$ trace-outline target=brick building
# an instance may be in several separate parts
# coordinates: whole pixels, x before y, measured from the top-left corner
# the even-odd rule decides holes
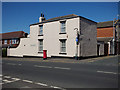
[[[20,38],[22,38],[26,37],[27,33],[26,33],[22,31],[15,31],[17,32],[12,32],[4,33],[0,34],[1,39],[0,37],[0,43],[1,43],[0,47],[5,48],[9,48],[7,47],[11,48],[14,48],[18,46],[20,42]]]
[[[78,57],[96,56],[97,48],[97,40],[96,36],[97,34],[96,27],[97,23],[91,20],[78,15],[72,14],[71,15],[59,16],[61,17],[56,17],[46,20],[42,14],[40,18],[39,17],[39,22],[30,25],[30,33],[27,38],[21,38],[20,41],[21,41],[20,45],[16,48],[12,48],[8,49],[8,56],[17,56],[21,57],[26,56],[32,56],[43,57],[43,50],[47,50],[47,57],[72,57],[72,58],[77,56]],[[79,39],[76,39],[80,34],[80,41],[77,40]]]
[[[97,54],[100,55],[105,55],[116,54],[120,54],[120,43],[119,38],[120,40],[120,34],[119,36],[120,32],[119,27],[120,27],[119,22],[118,20],[113,23],[113,21],[101,22],[97,24],[97,39],[98,43],[97,48]],[[114,23],[114,27],[113,25]]]

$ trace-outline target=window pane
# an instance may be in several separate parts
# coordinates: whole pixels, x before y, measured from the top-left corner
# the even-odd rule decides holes
[[[66,22],[61,22],[61,32],[64,33],[66,28],[65,23]]]
[[[14,38],[12,41],[12,44],[16,44],[16,40]]]
[[[65,47],[61,47],[61,52],[66,52],[66,48]]]
[[[66,52],[66,48],[64,46],[63,48],[63,52]]]
[[[41,45],[39,48],[39,51],[43,51],[43,47]]]
[[[43,40],[39,40],[39,51],[42,52],[43,52]]]
[[[16,44],[19,44],[19,40],[16,40]]]
[[[65,28],[61,28],[61,32],[65,33],[63,32],[65,32]]]
[[[43,28],[43,26],[40,26],[40,30],[44,29]]]
[[[40,45],[43,45],[43,41],[40,41]]]
[[[66,40],[62,40],[60,41],[61,45],[61,52],[66,52]]]
[[[42,35],[43,33],[43,26],[40,26],[40,29],[39,34]]]
[[[7,40],[4,40],[4,44],[7,44]]]

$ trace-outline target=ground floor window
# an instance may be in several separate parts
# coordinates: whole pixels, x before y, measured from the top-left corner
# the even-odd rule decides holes
[[[39,52],[43,52],[43,40],[41,40],[43,39],[39,40]]]
[[[4,40],[4,44],[7,44],[7,40]]]
[[[61,53],[65,53],[66,51],[66,40],[60,40],[60,51]]]
[[[15,38],[17,39],[14,39],[10,40],[10,44],[19,44],[19,39]],[[11,41],[12,41],[12,42],[11,43]]]

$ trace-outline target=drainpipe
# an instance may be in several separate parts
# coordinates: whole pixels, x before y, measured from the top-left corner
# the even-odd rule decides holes
[[[115,18],[113,21],[113,56],[115,53],[115,44],[114,46],[115,42],[114,43],[115,40],[115,31],[114,27],[115,29],[114,24]]]
[[[76,40],[76,49],[75,59],[78,60],[78,44],[77,43],[79,43],[79,41],[77,37],[78,37],[79,34],[78,29],[78,28],[73,29],[76,30],[76,37],[77,35]]]

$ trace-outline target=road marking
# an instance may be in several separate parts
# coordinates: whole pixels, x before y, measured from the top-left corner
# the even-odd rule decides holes
[[[43,66],[33,65],[36,67],[47,68],[51,68],[53,67],[47,66]]]
[[[49,86],[47,84],[39,83],[35,83],[35,84],[45,86]]]
[[[72,68],[68,68],[58,67],[54,67],[46,66],[42,66],[34,65],[34,67],[45,68],[52,68],[59,69],[70,70]]]
[[[95,62],[93,61],[87,61],[90,62]]]
[[[61,89],[61,90],[67,90],[56,86],[49,86],[50,85],[44,84],[44,83],[34,82],[29,80],[26,80],[25,79],[20,81],[27,82],[27,83],[32,83],[32,84],[41,85],[41,86],[47,86],[52,88]],[[9,81],[10,80],[4,79],[4,80],[2,80],[3,82],[0,82],[0,85],[2,85],[2,84],[11,83],[20,80],[19,78],[11,78],[11,76],[3,76],[7,78],[10,78],[13,79],[12,81]],[[25,88],[25,87],[22,87],[22,88]],[[4,83],[3,82],[4,82]],[[27,87],[26,88],[27,88]]]
[[[21,80],[18,78],[11,78],[14,79],[16,81]]]
[[[0,74],[0,78],[1,77],[4,75]]]
[[[62,88],[54,86],[50,86],[51,88],[62,89]]]
[[[21,80],[18,78],[12,78],[9,76],[4,76],[4,78],[8,78],[6,79],[1,80],[5,83],[1,83],[3,84],[10,83]],[[9,78],[13,79],[11,81],[7,80]]]
[[[22,81],[30,83],[33,83],[33,81],[27,80],[22,80]]]
[[[9,76],[4,76],[4,78],[12,78]]]
[[[60,69],[70,70],[72,68],[65,68],[59,67],[55,67],[53,68]]]
[[[112,74],[118,74],[114,72],[102,71],[98,71],[96,72],[101,73]]]
[[[12,65],[17,65],[21,66],[23,64],[17,64],[11,63],[7,63],[5,64]]]
[[[20,66],[23,64],[18,64]]]
[[[32,88],[28,86],[23,86],[25,87],[19,87],[22,88]]]
[[[5,80],[1,80],[5,82],[6,83],[10,83],[15,81],[10,81],[6,79],[3,79]]]
[[[3,79],[1,78],[0,78],[1,81]]]
[[[15,65],[17,64],[11,63],[6,63],[9,65]]]

